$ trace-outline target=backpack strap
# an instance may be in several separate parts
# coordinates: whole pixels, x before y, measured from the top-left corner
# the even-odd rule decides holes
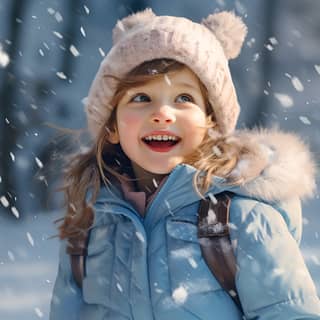
[[[201,200],[199,209],[198,222],[198,236],[201,249],[202,255],[212,273],[225,291],[227,291],[233,300],[242,312],[242,307],[237,292],[235,282],[235,277],[237,269],[235,256],[231,244],[228,225],[229,219],[229,212],[231,201],[231,194],[226,192]]]
[[[82,288],[83,280],[86,275],[86,270],[85,266],[87,253],[87,249],[89,237],[89,230],[88,230],[77,237],[69,238],[68,245],[66,251],[70,255],[71,269],[73,277],[75,281],[79,288]]]

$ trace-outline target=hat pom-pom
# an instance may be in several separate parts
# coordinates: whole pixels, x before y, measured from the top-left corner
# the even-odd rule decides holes
[[[151,8],[148,8],[144,10],[133,14],[126,17],[121,20],[119,20],[113,30],[113,42],[114,44],[121,40],[122,36],[126,34],[127,32],[133,28],[138,25],[143,25],[151,20],[156,16],[153,12]]]
[[[227,59],[233,59],[237,57],[240,53],[243,43],[247,33],[247,27],[239,16],[237,16],[232,12],[225,12],[216,13],[210,15],[202,21],[202,24],[212,31],[220,42],[222,46]]]

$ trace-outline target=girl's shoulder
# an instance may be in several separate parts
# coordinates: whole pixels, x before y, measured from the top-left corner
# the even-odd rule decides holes
[[[237,237],[251,237],[254,241],[259,240],[263,240],[276,234],[281,234],[289,231],[296,241],[299,243],[301,239],[302,227],[302,218],[301,203],[300,199],[296,197],[281,201],[273,202],[267,202],[256,198],[240,195],[233,195],[230,208],[230,220],[231,234],[237,234]]]
[[[315,188],[315,165],[312,155],[307,146],[297,135],[276,130],[258,130],[248,130],[238,131],[232,138],[234,143],[241,145],[247,152],[239,156],[239,160],[229,177],[240,182],[227,188],[234,194],[231,204],[231,222],[239,229],[257,239],[265,237],[270,233],[276,232],[280,233],[289,230],[292,236],[299,242],[301,237],[302,222],[301,207],[301,200],[312,195]]]

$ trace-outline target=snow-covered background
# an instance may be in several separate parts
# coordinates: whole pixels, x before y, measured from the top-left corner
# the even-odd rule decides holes
[[[117,19],[150,5],[156,13],[183,16],[199,21],[216,9],[233,10],[242,17],[250,29],[240,57],[230,64],[242,109],[239,127],[260,125],[267,126],[277,125],[282,129],[297,132],[310,145],[319,165],[320,145],[320,62],[319,21],[320,2],[313,0],[255,0],[215,0],[103,0],[80,1],[48,0],[0,0],[0,239],[0,319],[17,320],[48,319],[50,297],[57,268],[58,240],[50,237],[57,233],[53,221],[64,215],[60,207],[61,195],[54,192],[59,182],[59,167],[61,154],[68,151],[65,139],[57,138],[57,131],[49,127],[47,123],[69,128],[80,128],[86,126],[81,101],[85,96],[101,60],[111,45],[111,31]],[[320,249],[319,244],[320,222],[319,217],[320,199],[319,187],[315,197],[303,204],[304,220],[304,232],[301,247],[320,294]]]

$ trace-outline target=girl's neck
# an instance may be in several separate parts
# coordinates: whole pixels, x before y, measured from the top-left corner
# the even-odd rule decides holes
[[[154,193],[158,187],[162,180],[168,174],[157,174],[149,172],[140,167],[133,163],[132,164],[133,171],[136,179],[136,185],[137,191],[142,191],[146,193],[147,197]]]

